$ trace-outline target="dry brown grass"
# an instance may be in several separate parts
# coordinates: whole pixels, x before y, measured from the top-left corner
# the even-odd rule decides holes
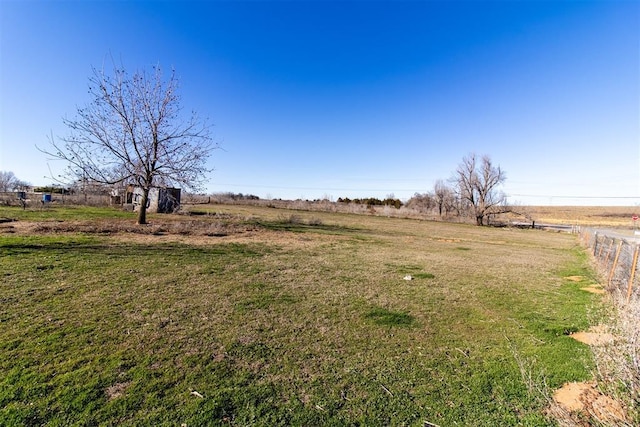
[[[597,226],[620,227],[628,228],[636,226],[631,216],[640,214],[640,207],[634,206],[622,207],[608,206],[529,206],[523,208],[536,222],[541,223],[563,224],[587,226]]]
[[[249,223],[243,222],[237,218],[229,217],[220,218],[212,217],[205,219],[194,219],[182,217],[175,215],[167,215],[155,219],[146,225],[140,226],[127,219],[106,219],[54,221],[15,221],[4,223],[0,226],[0,232],[5,233],[30,234],[67,233],[79,233],[109,235],[116,234],[161,235],[211,236],[218,237],[242,233],[255,230],[259,228]]]

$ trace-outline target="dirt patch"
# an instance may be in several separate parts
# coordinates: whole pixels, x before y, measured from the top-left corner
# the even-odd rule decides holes
[[[585,287],[581,288],[581,290],[596,294],[604,294],[605,290],[599,285],[592,285]],[[584,280],[584,276],[575,275],[573,276],[569,276],[565,277],[566,280],[578,283],[583,281]]]
[[[586,413],[600,422],[606,424],[626,421],[626,415],[623,407],[615,400],[601,393],[597,390],[595,382],[572,382],[566,384],[554,393],[553,397],[554,401],[564,409],[571,413],[582,412]]]
[[[581,290],[591,293],[596,294],[605,294],[606,292],[603,288],[598,285],[592,285],[590,286],[581,288]]]
[[[341,236],[315,234],[312,239],[307,236],[268,230],[253,230],[233,233],[223,236],[191,235],[169,234],[144,234],[122,233],[112,234],[107,237],[111,240],[120,243],[152,244],[157,243],[176,243],[190,245],[210,245],[220,243],[262,243],[266,242],[277,246],[310,247],[320,242],[330,242],[334,241],[347,240],[349,237]]]
[[[4,222],[0,223],[0,233],[29,233],[35,228],[34,223],[30,222],[26,222],[14,220],[10,222]]]
[[[570,337],[578,341],[586,344],[592,346],[601,346],[613,343],[614,339],[613,335],[607,332],[606,328],[603,326],[596,326],[585,332],[577,332],[570,335]]]
[[[131,382],[126,382],[122,383],[117,383],[109,387],[105,391],[108,400],[113,400],[122,396],[123,396],[127,388],[130,386]]]
[[[571,412],[577,411],[581,411],[585,409],[585,405],[581,398],[584,395],[591,389],[595,388],[595,382],[584,382],[580,383],[576,382],[572,382],[564,385],[553,394],[553,399],[565,409]]]

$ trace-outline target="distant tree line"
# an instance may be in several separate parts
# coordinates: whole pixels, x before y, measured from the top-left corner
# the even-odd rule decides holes
[[[402,201],[396,198],[387,198],[382,200],[377,198],[357,198],[351,199],[347,197],[343,198],[341,197],[337,199],[337,203],[351,203],[364,205],[371,206],[392,206],[398,209],[403,206]]]
[[[62,194],[66,195],[69,194],[73,194],[73,190],[59,186],[40,186],[38,187],[34,187],[33,191],[37,193],[43,193]]]
[[[258,196],[250,194],[237,193],[229,192],[224,192],[222,193],[218,193],[214,195],[220,198],[228,199],[229,200],[261,200]]]
[[[506,180],[506,175],[499,165],[494,165],[489,156],[485,155],[481,156],[472,153],[464,157],[451,177],[446,181],[440,178],[436,181],[432,190],[424,193],[416,193],[405,203],[391,195],[383,200],[376,198],[355,198],[341,197],[337,199],[338,203],[367,205],[367,207],[380,206],[392,206],[398,209],[403,207],[425,214],[437,215],[442,218],[459,217],[472,217],[477,225],[483,225],[494,215],[510,212],[510,208],[506,205],[506,196],[499,190],[499,186]]]

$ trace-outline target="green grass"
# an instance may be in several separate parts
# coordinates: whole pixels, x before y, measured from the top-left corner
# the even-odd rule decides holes
[[[375,307],[368,312],[365,317],[372,320],[375,324],[379,325],[394,326],[407,326],[411,325],[414,321],[414,317],[407,313],[391,311],[385,308]]]
[[[128,212],[118,208],[112,208],[70,205],[53,205],[41,206],[37,205],[23,210],[22,208],[16,207],[0,206],[0,218],[6,218],[15,220],[36,221],[40,221],[53,220],[57,221],[64,220],[81,220],[114,219],[118,218],[136,220],[136,213],[132,212]]]
[[[266,224],[254,234],[176,242],[95,234],[0,235],[0,424],[5,425],[388,425],[422,425],[426,421],[440,425],[554,425],[544,415],[545,398],[531,388],[521,373],[523,360],[534,378],[552,387],[589,377],[591,362],[589,349],[566,334],[587,327],[587,310],[596,300],[564,276],[578,274],[589,278],[588,262],[572,236],[527,230],[503,230],[419,221],[321,213],[283,221],[281,211],[243,207],[240,216],[250,213],[254,224]],[[72,211],[59,217],[101,217],[112,211]],[[417,280],[402,280],[409,273]]]

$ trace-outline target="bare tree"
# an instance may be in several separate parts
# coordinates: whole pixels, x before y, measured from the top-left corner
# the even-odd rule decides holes
[[[0,171],[0,192],[7,192],[16,190],[25,191],[31,185],[28,182],[18,179],[12,171]]]
[[[448,210],[455,204],[454,200],[455,196],[454,192],[443,180],[439,179],[434,183],[434,197],[435,203],[438,208],[438,213],[442,218],[443,212],[446,216]]]
[[[16,179],[13,183],[12,188],[13,186],[13,190],[23,191],[27,191],[31,186],[31,183],[29,182],[18,179]]]
[[[175,186],[195,190],[200,189],[208,172],[206,161],[215,147],[210,136],[210,126],[193,111],[187,119],[183,118],[178,93],[178,80],[173,70],[166,81],[159,66],[154,66],[151,72],[137,71],[132,75],[114,64],[112,74],[93,68],[93,74],[89,79],[89,93],[91,100],[87,107],[77,109],[77,117],[63,120],[70,130],[70,136],[49,141],[53,148],[44,152],[68,163],[67,174],[71,181],[82,179],[109,185],[131,183],[142,188],[143,194],[137,220],[137,224],[145,224],[149,189],[155,186]]]
[[[416,193],[407,201],[406,206],[411,209],[415,209],[416,210],[423,213],[427,213],[431,211],[435,205],[434,200],[434,195],[428,192],[423,194]]]
[[[17,179],[14,173],[10,171],[0,171],[0,191],[5,192],[12,191],[15,183]]]
[[[480,159],[473,153],[463,158],[457,169],[453,180],[456,182],[461,199],[469,203],[474,215],[477,225],[483,225],[485,217],[490,214],[505,212],[508,210],[504,208],[506,196],[501,192],[496,188],[506,180],[506,173],[498,166],[494,166],[490,158],[485,155]]]

